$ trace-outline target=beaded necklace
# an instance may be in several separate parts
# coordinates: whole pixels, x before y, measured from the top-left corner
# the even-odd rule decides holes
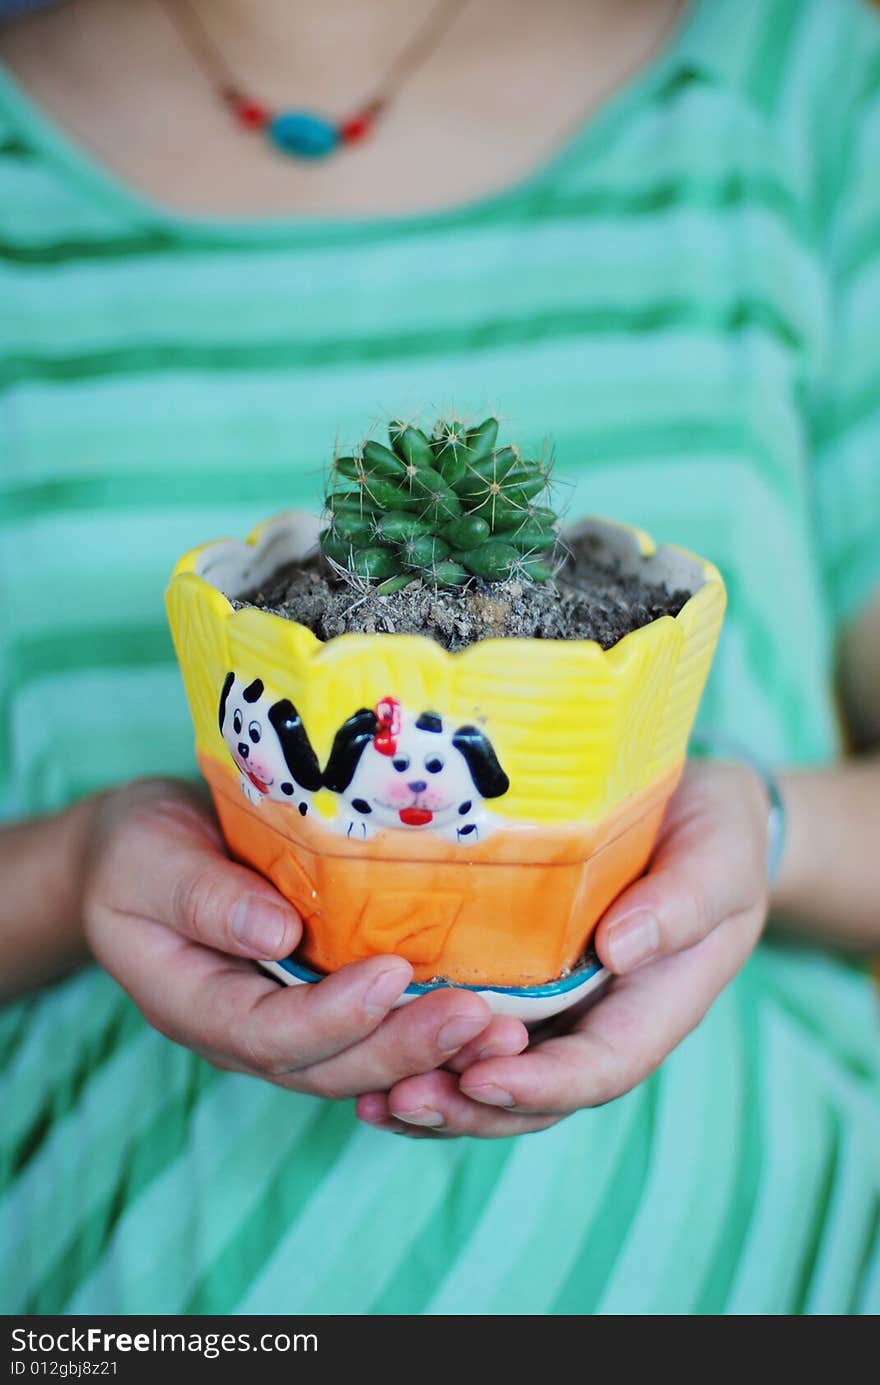
[[[244,91],[190,0],[160,0],[198,66],[202,68],[223,103],[242,127],[265,135],[275,149],[291,157],[310,160],[321,159],[341,148],[364,140],[402,87],[426,61],[467,0],[442,0],[433,8],[420,28],[389,65],[383,81],[366,102],[338,121],[318,113],[301,109],[274,110]]]

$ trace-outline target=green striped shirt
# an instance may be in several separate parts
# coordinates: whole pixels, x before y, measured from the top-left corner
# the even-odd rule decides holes
[[[854,0],[695,0],[665,53],[595,116],[540,170],[502,193],[436,214],[354,220],[219,221],[171,215],[111,178],[0,75],[0,802],[7,817],[46,810],[136,774],[194,772],[191,729],[161,605],[164,580],[181,551],[294,504],[313,506],[332,437],[354,438],[381,407],[495,405],[524,446],[553,433],[568,510],[620,517],[711,557],[725,573],[731,609],[700,717],[772,761],[825,763],[839,750],[831,671],[834,635],[880,581],[880,23]],[[880,1309],[880,1061],[876,1012],[868,979],[819,952],[765,946],[655,1076],[622,1099],[528,1139],[495,1142],[398,1140],[356,1124],[350,1104],[324,1103],[213,1069],[152,1031],[114,983],[94,969],[0,1013],[0,1307],[12,1312],[848,1312]]]

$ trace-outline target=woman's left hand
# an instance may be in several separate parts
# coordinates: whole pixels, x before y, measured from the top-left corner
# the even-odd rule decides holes
[[[463,1053],[456,1072],[443,1069],[405,1079],[385,1093],[371,1093],[358,1099],[357,1113],[368,1125],[410,1135],[501,1137],[543,1130],[581,1108],[598,1106],[619,1097],[647,1078],[703,1017],[713,1002],[742,966],[760,938],[767,911],[766,857],[768,824],[768,797],[757,773],[742,765],[701,763],[689,766],[669,806],[649,871],[618,898],[600,922],[595,938],[596,953],[614,976],[602,997],[572,1021],[563,1014],[549,1037],[539,1037],[519,1056],[472,1061]]]

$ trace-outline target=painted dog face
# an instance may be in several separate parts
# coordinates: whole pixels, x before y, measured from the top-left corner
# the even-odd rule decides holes
[[[510,784],[487,737],[476,726],[447,727],[438,713],[426,712],[415,718],[390,697],[379,703],[375,711],[361,709],[339,729],[324,775],[324,785],[343,796],[347,814],[339,824],[350,835],[370,836],[378,828],[434,829],[453,840],[476,839],[485,820],[484,800],[504,794]]]
[[[230,753],[242,776],[242,789],[251,802],[258,803],[265,797],[295,804],[303,816],[308,810],[314,792],[322,785],[320,768],[296,709],[287,698],[272,702],[266,694],[261,679],[255,679],[248,683],[229,672],[224,683],[219,705],[219,726]]]

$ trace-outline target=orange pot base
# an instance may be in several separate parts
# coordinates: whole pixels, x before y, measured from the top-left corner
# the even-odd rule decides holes
[[[385,832],[366,842],[350,841],[330,831],[314,812],[304,819],[288,805],[266,801],[253,805],[244,798],[235,769],[202,751],[198,761],[212,792],[224,835],[232,854],[270,879],[302,914],[305,932],[297,955],[318,971],[333,972],[352,960],[392,952],[409,960],[420,983],[440,976],[456,983],[512,987],[537,985],[557,979],[581,957],[601,916],[619,893],[641,874],[649,860],[666,805],[681,775],[682,762],[624,800],[597,822],[544,826],[510,822],[473,847],[449,843],[423,832]]]

